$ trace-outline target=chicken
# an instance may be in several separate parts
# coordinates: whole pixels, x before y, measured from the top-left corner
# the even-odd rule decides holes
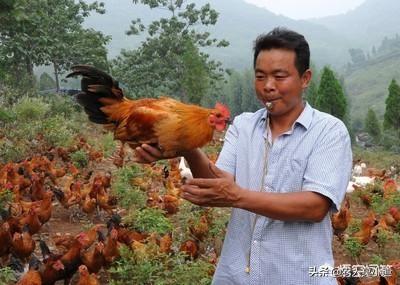
[[[100,285],[100,283],[95,274],[89,274],[88,269],[85,265],[81,265],[79,268],[79,275],[80,273],[79,279],[77,285]]]
[[[39,272],[40,262],[36,257],[32,257],[29,263],[29,271],[21,277],[21,279],[15,284],[20,285],[42,285],[42,280],[41,276]]]
[[[167,254],[171,252],[172,241],[172,237],[170,233],[168,233],[166,234],[160,238],[160,252],[162,253]]]
[[[346,229],[348,226],[351,219],[350,206],[350,202],[348,197],[346,197],[346,198],[338,213],[332,214],[332,226],[334,230],[334,234],[338,236],[339,240],[342,240],[343,234],[343,233]]]
[[[108,266],[109,265],[116,259],[119,257],[119,253],[118,236],[118,232],[116,229],[112,229],[108,236],[104,246],[103,255],[105,260],[105,264]]]
[[[64,270],[65,274],[66,275],[62,277],[67,281],[67,284],[69,284],[68,282],[76,271],[81,263],[81,258],[80,253],[84,246],[88,244],[88,237],[85,233],[81,233],[76,236],[75,241],[69,249],[59,260],[61,261],[65,268]]]
[[[0,230],[0,257],[2,257],[4,255],[8,254],[10,247],[11,242],[12,240],[12,236],[10,231],[10,227],[8,223],[6,222],[5,222],[1,225]]]
[[[367,168],[367,175],[370,177],[377,177],[384,178],[386,173],[386,170],[384,169],[371,168]]]
[[[174,214],[178,212],[180,203],[180,199],[176,197],[171,195],[166,194],[162,196],[162,201],[163,205],[162,208],[169,214]]]
[[[184,242],[183,242],[180,247],[180,251],[185,253],[187,254],[189,258],[194,259],[198,257],[199,253],[199,249],[198,242],[197,242],[193,240],[188,240]]]
[[[103,255],[104,245],[102,242],[97,242],[94,246],[94,247],[89,250],[81,252],[81,258],[82,262],[88,269],[91,273],[96,273],[100,270],[104,263],[104,259]]]
[[[29,226],[26,224],[23,228],[21,235],[19,232],[14,233],[13,238],[11,242],[12,247],[11,251],[18,257],[22,259],[27,258],[31,255],[35,248],[35,242],[32,238],[31,234],[29,232]]]
[[[143,143],[154,144],[160,148],[165,156],[175,156],[178,152],[201,147],[211,141],[214,130],[221,131],[225,129],[230,113],[227,107],[221,104],[217,103],[214,109],[208,109],[193,105],[185,104],[173,99],[165,97],[157,99],[150,99],[130,100],[124,97],[123,93],[114,79],[107,74],[90,66],[80,65],[72,67],[73,72],[66,76],[69,77],[83,75],[81,83],[82,92],[77,95],[77,101],[83,106],[91,121],[99,124],[103,124],[114,131],[114,138],[123,142],[127,142],[133,149]]]
[[[360,231],[357,232],[353,234],[353,237],[357,239],[361,244],[366,245],[367,245],[371,237],[372,230],[375,225],[379,222],[376,221],[375,214],[371,211],[368,215],[367,217],[362,220],[362,225]]]
[[[201,241],[205,238],[208,233],[209,229],[209,222],[206,214],[204,214],[200,217],[199,221],[193,222],[192,223],[189,227],[189,229],[192,234],[197,240]]]
[[[180,174],[182,178],[182,179],[184,182],[188,179],[192,179],[193,177],[191,170],[186,166],[184,157],[182,157],[180,158],[179,167]]]
[[[26,215],[25,215],[20,219],[19,220],[19,225],[21,230],[26,224],[29,226],[29,231],[31,235],[32,235],[38,232],[40,229],[42,225],[42,224],[39,219],[39,217],[34,208],[31,208]]]
[[[66,233],[62,235],[61,233],[56,233],[52,238],[52,239],[54,242],[55,246],[60,247],[61,247],[67,250],[71,247],[75,240],[75,239],[70,233]]]
[[[393,217],[398,224],[400,221],[400,211],[399,209],[395,207],[391,207],[389,210],[390,213]]]

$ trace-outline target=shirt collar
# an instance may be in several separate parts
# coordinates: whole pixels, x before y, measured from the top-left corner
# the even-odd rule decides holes
[[[303,126],[306,130],[310,127],[312,119],[313,113],[313,108],[307,103],[309,102],[305,102],[305,107],[299,117],[298,117],[294,123],[294,125],[297,123]],[[264,123],[268,114],[268,112],[266,108],[265,108],[263,113],[260,119],[260,123]]]

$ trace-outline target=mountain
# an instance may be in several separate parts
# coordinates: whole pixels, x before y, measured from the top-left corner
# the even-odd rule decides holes
[[[368,51],[371,46],[378,44],[386,36],[392,36],[400,32],[400,1],[396,0],[366,0],[363,4],[345,14],[326,17],[319,19],[311,19],[310,22],[324,26],[333,32],[341,34],[352,47],[358,47]]]
[[[213,57],[223,62],[225,67],[241,69],[251,67],[252,61],[252,48],[253,42],[258,35],[269,31],[277,26],[283,26],[303,33],[309,41],[312,54],[312,60],[319,66],[326,64],[331,64],[338,66],[345,64],[349,59],[347,52],[348,43],[340,33],[333,32],[322,25],[305,21],[299,21],[275,14],[267,10],[245,2],[241,0],[198,0],[193,1],[197,7],[209,2],[213,8],[220,13],[216,26],[207,27],[214,37],[229,40],[230,46],[226,48],[213,48],[207,50]],[[106,11],[106,15],[93,14],[86,20],[85,25],[101,31],[108,35],[112,35],[113,39],[109,47],[111,57],[117,56],[122,48],[136,48],[146,36],[126,36],[125,32],[129,27],[131,20],[141,18],[145,24],[162,16],[169,16],[168,11],[157,9],[150,9],[145,6],[132,4],[132,0],[119,0],[116,6],[114,0],[104,0]]]
[[[295,20],[274,13],[241,0],[192,0],[198,7],[208,2],[220,14],[216,26],[205,27],[215,38],[228,40],[231,44],[225,48],[211,48],[206,50],[213,58],[222,62],[226,68],[244,69],[252,67],[252,54],[253,42],[258,35],[269,31],[277,26],[283,26],[297,31],[305,35],[310,44],[312,61],[318,69],[327,64],[332,66],[343,78],[346,90],[351,102],[351,117],[363,120],[368,107],[372,107],[382,119],[385,108],[385,99],[388,93],[387,88],[392,78],[400,80],[400,53],[386,53],[374,60],[367,59],[385,38],[393,38],[400,30],[400,0],[366,0],[358,7],[344,14],[317,19]],[[131,0],[105,0],[106,15],[93,14],[86,20],[85,25],[104,32],[113,38],[108,47],[110,57],[116,57],[122,48],[128,49],[137,48],[147,35],[128,36],[124,33],[129,29],[130,22],[134,19],[141,18],[143,23],[147,24],[161,17],[169,17],[169,12],[161,9],[150,9],[146,6],[133,4]],[[345,68],[351,60],[349,53],[350,48],[362,50],[367,61],[359,66],[353,66],[350,70]]]

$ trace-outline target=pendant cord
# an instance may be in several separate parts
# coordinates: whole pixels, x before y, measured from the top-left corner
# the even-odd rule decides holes
[[[265,185],[265,177],[267,176],[268,168],[268,156],[270,148],[269,138],[270,134],[269,129],[269,124],[270,120],[268,115],[267,114],[266,123],[266,136],[265,140],[264,157],[264,161],[262,175],[260,190],[260,192],[264,192],[265,188],[264,183]],[[245,273],[250,273],[251,248],[252,245],[255,226],[259,215],[255,213],[254,219],[252,225],[250,241],[250,245],[248,255],[247,262],[247,266],[245,269]]]

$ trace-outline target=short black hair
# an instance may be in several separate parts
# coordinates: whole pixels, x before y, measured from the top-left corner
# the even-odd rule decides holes
[[[295,62],[295,66],[301,76],[309,68],[310,62],[310,51],[308,43],[305,39],[304,36],[294,31],[281,27],[277,27],[268,33],[258,36],[254,44],[254,57],[253,66],[255,69],[256,62],[258,55],[262,50],[281,49],[285,49],[294,51],[296,55]]]

